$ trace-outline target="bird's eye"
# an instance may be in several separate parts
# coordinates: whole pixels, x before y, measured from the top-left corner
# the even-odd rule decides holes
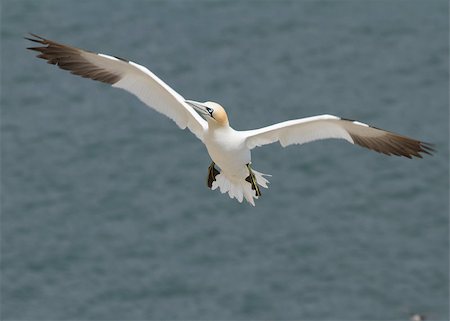
[[[206,107],[207,112],[212,116],[213,110],[212,108]]]

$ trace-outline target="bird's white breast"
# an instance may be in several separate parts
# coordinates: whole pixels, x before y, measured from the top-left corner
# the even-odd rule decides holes
[[[251,157],[250,151],[244,142],[245,138],[239,131],[236,131],[230,127],[220,127],[213,129],[208,129],[204,138],[204,142],[207,148],[209,154],[212,159],[221,169],[229,175],[236,176],[240,176],[247,175],[245,165],[251,162]]]

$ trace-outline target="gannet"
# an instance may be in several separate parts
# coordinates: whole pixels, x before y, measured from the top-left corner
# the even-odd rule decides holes
[[[343,139],[351,143],[388,155],[422,158],[421,153],[430,154],[433,150],[430,144],[365,124],[358,121],[325,114],[311,117],[286,121],[258,129],[239,131],[232,128],[225,110],[220,104],[211,101],[201,102],[185,99],[148,69],[134,62],[119,57],[84,50],[52,41],[31,33],[32,38],[25,38],[43,46],[26,48],[40,53],[37,57],[44,59],[49,63],[69,71],[73,74],[110,84],[114,87],[123,89],[137,96],[142,102],[173,120],[182,129],[188,128],[205,146],[212,160],[207,173],[207,186],[213,190],[219,188],[222,193],[226,193],[240,202],[244,199],[255,207],[254,199],[261,197],[260,187],[268,188],[268,181],[264,176],[270,176],[257,171],[252,167],[251,150],[262,145],[278,142],[284,147],[294,144],[301,144],[324,139]]]

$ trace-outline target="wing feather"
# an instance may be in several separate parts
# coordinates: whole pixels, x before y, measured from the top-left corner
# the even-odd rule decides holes
[[[377,128],[357,121],[341,118],[330,115],[317,116],[283,122],[259,129],[242,132],[246,138],[246,143],[248,148],[252,149],[259,146],[279,141],[283,147],[293,144],[302,144],[318,140],[334,138],[337,139],[343,139],[351,143],[388,155],[404,156],[410,158],[415,157],[422,158],[421,153],[430,154],[434,151],[431,144],[420,141]]]
[[[33,34],[30,35],[35,38],[25,38],[44,46],[27,48],[41,53],[37,57],[47,60],[48,63],[56,65],[62,69],[70,71],[73,74],[110,84],[114,87],[123,89],[137,96],[142,102],[175,121],[178,126],[183,129],[187,127],[200,139],[203,140],[203,134],[207,127],[207,123],[186,103],[184,98],[165,83],[148,69],[135,63],[122,58],[92,52],[58,43]]]

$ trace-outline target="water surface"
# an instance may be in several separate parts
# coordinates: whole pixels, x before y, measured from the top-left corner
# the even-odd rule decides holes
[[[308,1],[193,2],[20,0],[2,2],[2,116],[2,197],[1,252],[2,256],[1,315],[6,320],[113,320],[197,319],[407,320],[412,312],[425,314],[429,320],[448,320],[448,126],[448,3],[444,1]],[[254,168],[273,175],[270,187],[253,208],[205,188],[205,178],[210,160],[203,146],[188,132],[179,130],[174,123],[143,105],[133,96],[100,83],[72,76],[35,58],[23,36],[29,31],[87,49],[118,55],[145,65],[188,99],[218,101],[227,108],[231,123],[237,130],[254,128],[289,119],[327,113],[355,119],[436,144],[437,154],[419,161],[388,157],[335,140],[283,149],[277,144],[253,151]]]

